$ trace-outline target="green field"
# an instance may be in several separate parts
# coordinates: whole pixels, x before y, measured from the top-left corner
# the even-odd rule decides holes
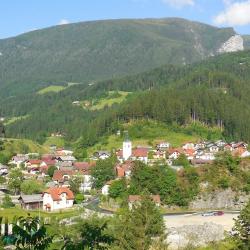
[[[37,93],[41,95],[44,94],[52,92],[57,93],[67,88],[66,86],[52,85],[50,86],[49,86],[38,91]]]
[[[29,115],[25,115],[25,116],[12,117],[5,120],[4,123],[5,126],[9,125],[16,122],[17,121],[24,119],[26,119],[30,116]]]
[[[55,145],[60,148],[60,147],[64,147],[65,145],[65,141],[63,137],[48,137],[46,141],[45,141],[43,145],[46,147],[49,147],[51,145]]]
[[[115,92],[116,91],[110,91],[107,97],[93,102],[95,103],[94,105],[90,107],[90,110],[98,110],[102,109],[106,106],[110,107],[111,106],[116,103],[118,104],[124,101],[128,95],[130,93],[128,92],[121,91]],[[115,96],[116,92],[117,93],[117,96]],[[113,96],[114,94],[114,97],[111,96]]]
[[[5,218],[8,218],[9,222],[13,221],[14,218],[22,216],[26,216],[29,214],[34,217],[37,216],[42,218],[59,219],[69,218],[75,216],[79,215],[79,213],[83,210],[78,210],[78,208],[74,209],[66,210],[60,210],[57,212],[47,212],[35,210],[26,210],[22,209],[19,207],[16,207],[12,208],[4,209],[0,208],[0,218],[2,217],[4,223]]]

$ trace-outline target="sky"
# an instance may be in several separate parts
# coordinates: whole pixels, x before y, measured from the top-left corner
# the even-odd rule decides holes
[[[175,17],[179,17],[202,22],[221,27],[234,27],[237,33],[242,34],[250,34],[250,0],[0,0],[0,39],[15,36],[19,34],[42,28],[58,25],[83,21],[94,20],[129,18],[152,18]]]

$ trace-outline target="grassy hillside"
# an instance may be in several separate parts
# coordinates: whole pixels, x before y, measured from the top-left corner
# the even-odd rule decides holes
[[[1,140],[0,155],[0,163],[6,164],[11,158],[14,155],[18,154],[35,153],[44,154],[42,153],[47,153],[49,152],[49,148],[46,146],[42,146],[37,143],[27,139],[12,139],[8,138],[3,141],[3,145]]]
[[[235,34],[234,30],[229,28],[223,29],[195,22],[174,18],[164,19],[120,20],[94,21],[57,26],[31,32],[12,38],[0,40],[0,50],[1,54],[0,67],[0,97],[4,98],[30,92],[36,92],[51,85],[70,82],[75,82],[88,84],[101,80],[114,78],[136,73],[151,69],[167,63],[179,64],[190,63],[203,59],[212,54],[216,54],[217,49],[228,39]]]
[[[119,104],[126,100],[127,95],[128,97],[129,92],[120,91],[114,92],[116,91],[109,91],[105,97],[103,98],[95,99],[91,101],[92,103],[92,105],[88,108],[91,110],[99,110],[104,108],[105,107],[110,107],[114,104]]]
[[[121,126],[121,132],[124,130],[128,130],[129,136],[133,143],[133,147],[140,146],[155,146],[158,142],[162,141],[166,141],[170,143],[173,147],[179,147],[183,144],[187,142],[196,142],[203,139],[212,139],[214,140],[222,138],[222,132],[217,128],[210,128],[203,125],[199,123],[181,127],[176,125],[174,126],[168,126],[163,123],[150,120],[143,120],[139,121],[132,121]],[[99,142],[89,149],[89,153],[92,153],[97,150],[109,150],[122,148],[122,143],[124,139],[122,132],[120,136],[115,134],[103,138],[99,140]]]
[[[55,85],[51,85],[51,86],[46,87],[42,89],[37,92],[39,94],[45,94],[51,92],[56,92],[56,93],[61,91],[67,88],[64,86]]]

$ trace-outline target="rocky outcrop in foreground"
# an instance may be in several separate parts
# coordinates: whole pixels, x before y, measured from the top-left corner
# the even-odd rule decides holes
[[[211,242],[218,241],[224,239],[224,230],[223,226],[219,225],[216,224],[211,222],[212,223],[205,223],[202,225],[186,225],[181,227],[175,228],[169,228],[168,231],[169,234],[167,240],[168,241],[170,245],[170,249],[178,249],[183,248],[189,245],[194,246],[202,246],[206,245]]]

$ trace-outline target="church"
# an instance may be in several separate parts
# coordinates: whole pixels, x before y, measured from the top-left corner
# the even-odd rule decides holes
[[[118,151],[117,154],[118,160],[122,163],[128,160],[136,161],[134,160],[136,160],[144,162],[146,165],[148,162],[148,148],[142,147],[137,147],[133,149],[132,146],[132,141],[129,139],[128,134],[127,132],[124,140],[123,143],[123,148]]]

